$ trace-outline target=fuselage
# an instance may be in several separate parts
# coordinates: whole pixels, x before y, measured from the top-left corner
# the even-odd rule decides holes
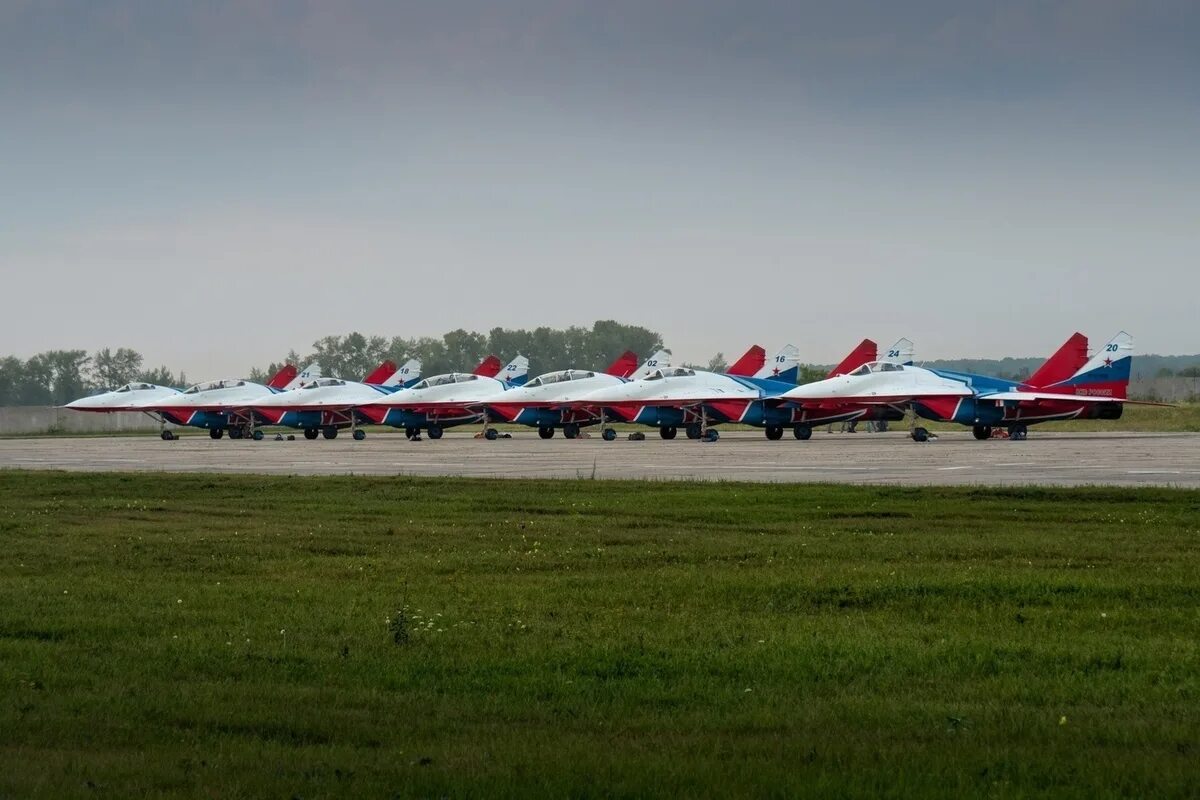
[[[467,373],[450,373],[425,379],[410,388],[358,407],[358,411],[371,422],[405,428],[425,428],[432,425],[448,427],[482,420],[486,411],[486,403],[501,399],[505,392],[505,383],[498,379]]]
[[[498,422],[508,422],[545,428],[562,426],[567,424],[588,425],[599,421],[599,416],[592,410],[575,402],[600,389],[616,387],[627,383],[623,379],[603,372],[570,369],[540,375],[525,385],[507,390],[497,401],[488,404],[489,419]]]
[[[139,382],[133,382],[114,390],[82,398],[69,403],[65,407],[72,410],[96,412],[139,411],[147,404],[161,402],[182,393],[174,388]]]

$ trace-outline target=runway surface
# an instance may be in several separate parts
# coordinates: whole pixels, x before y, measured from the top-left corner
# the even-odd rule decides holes
[[[1069,434],[1033,431],[1027,441],[975,441],[968,432],[943,433],[938,440],[919,445],[901,433],[815,434],[810,441],[767,441],[760,432],[727,432],[714,444],[683,439],[663,441],[651,430],[646,441],[629,441],[624,433],[613,443],[598,438],[540,440],[532,430],[489,442],[465,432],[449,432],[440,440],[407,441],[402,435],[372,433],[362,442],[343,437],[333,440],[212,440],[202,431],[171,442],[149,437],[40,438],[0,440],[0,468],[57,469],[84,471],[150,471],[284,474],[343,474],[610,479],[687,479],[777,482],[828,482],[912,485],[1083,485],[1087,484],[1200,487],[1200,434]]]

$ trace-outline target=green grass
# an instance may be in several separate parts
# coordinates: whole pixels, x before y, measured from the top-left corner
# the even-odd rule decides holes
[[[1200,769],[1200,493],[1179,490],[923,488],[709,484],[61,474],[0,471],[0,681],[0,797],[259,796],[963,796],[1195,796]]]

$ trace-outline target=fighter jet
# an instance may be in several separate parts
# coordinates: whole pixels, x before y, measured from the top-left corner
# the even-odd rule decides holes
[[[357,411],[370,422],[403,428],[409,439],[418,439],[421,430],[425,430],[431,439],[441,439],[445,428],[485,421],[487,403],[498,401],[507,389],[524,384],[528,373],[528,359],[519,355],[501,370],[499,360],[491,355],[471,373],[450,373],[427,378],[406,389],[371,403],[358,406]]]
[[[971,426],[976,439],[991,439],[995,427],[1007,427],[1008,438],[1025,440],[1028,425],[1045,421],[1078,418],[1116,419],[1121,416],[1127,393],[1133,350],[1132,336],[1122,331],[1077,369],[1064,377],[1065,367],[1078,362],[1081,341],[1086,351],[1086,339],[1076,334],[1026,382],[884,362],[867,363],[849,374],[801,386],[787,392],[781,399],[803,408],[819,408],[827,403],[912,409],[918,417],[940,421],[951,421]],[[910,431],[914,441],[928,441],[929,431],[918,425]]]
[[[773,358],[747,377],[742,374],[745,361],[759,358],[763,349],[755,346],[725,374],[679,367],[658,369],[643,379],[596,390],[574,401],[576,406],[600,408],[607,418],[658,427],[661,439],[674,439],[679,427],[684,427],[688,438],[715,441],[719,435],[711,425],[734,420],[729,413],[735,410],[738,416],[744,416],[748,405],[765,397],[782,394],[794,385],[798,371],[798,349],[788,344]],[[617,438],[614,428],[603,428],[602,436],[607,442]]]
[[[522,386],[503,393],[498,401],[487,405],[490,421],[515,423],[538,428],[539,436],[544,439],[552,438],[556,430],[561,428],[566,439],[575,439],[581,428],[603,422],[602,408],[577,406],[573,402],[595,390],[646,377],[655,370],[670,367],[670,352],[660,349],[638,367],[636,355],[630,351],[625,352],[603,371],[568,369],[542,374]],[[494,439],[497,435],[495,429],[488,427],[484,433],[485,438]]]
[[[245,379],[226,379],[195,384],[181,393],[147,401],[140,404],[137,409],[159,418],[160,422],[207,429],[211,438],[220,440],[228,430],[231,439],[252,438],[259,441],[264,437],[252,410],[254,404],[269,396],[294,388],[320,377],[320,366],[314,363],[298,374],[294,366],[287,366],[265,385]],[[171,431],[164,428],[161,435],[166,441],[175,438]]]
[[[342,428],[351,428],[353,439],[363,440],[366,432],[357,426],[364,421],[354,412],[355,408],[416,384],[420,380],[421,360],[411,359],[398,369],[393,361],[386,361],[359,382],[337,378],[319,378],[302,387],[265,397],[253,410],[264,424],[285,426],[304,430],[305,439],[316,439],[319,433],[327,439],[334,439]]]

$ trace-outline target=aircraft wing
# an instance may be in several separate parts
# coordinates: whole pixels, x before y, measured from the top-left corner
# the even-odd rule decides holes
[[[1124,403],[1159,406],[1171,406],[1169,404],[1146,401],[1139,401],[1107,396],[1097,396],[1031,391],[1009,391],[982,395],[977,399],[981,401],[1057,402],[1112,403]]]

